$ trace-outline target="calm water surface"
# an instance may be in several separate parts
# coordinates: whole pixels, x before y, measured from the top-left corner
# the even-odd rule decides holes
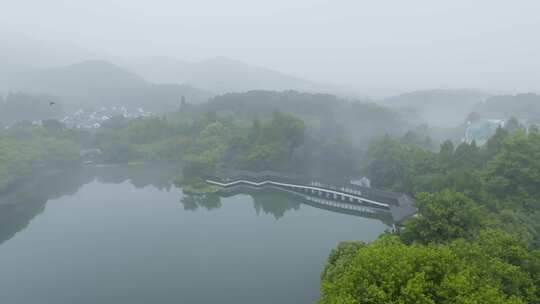
[[[117,304],[154,303],[310,303],[317,299],[319,292],[319,276],[330,250],[342,240],[372,240],[389,227],[379,220],[328,211],[303,204],[292,197],[278,193],[239,194],[229,197],[202,198],[186,196],[165,178],[144,171],[114,173],[104,171],[97,174],[48,180],[47,186],[35,187],[36,193],[25,194],[19,203],[0,204],[0,303],[7,304],[113,303]]]

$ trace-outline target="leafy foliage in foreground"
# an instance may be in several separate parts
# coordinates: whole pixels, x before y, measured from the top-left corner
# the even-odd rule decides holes
[[[540,251],[534,249],[540,246],[540,214],[539,210],[540,168],[538,161],[540,154],[540,134],[534,131],[527,134],[520,130],[499,129],[484,147],[464,143],[455,148],[452,142],[445,142],[438,153],[415,146],[404,144],[387,136],[369,148],[366,168],[377,186],[409,192],[417,197],[418,215],[403,222],[403,228],[393,235],[385,235],[370,244],[345,242],[332,252],[322,276],[320,303],[540,303]]]
[[[372,178],[372,183],[377,187],[406,192],[418,196],[421,208],[427,208],[429,200],[421,192],[438,192],[446,189],[461,193],[473,200],[475,204],[481,206],[489,211],[491,221],[498,222],[499,227],[516,233],[536,247],[540,245],[540,162],[540,133],[536,132],[525,133],[521,130],[511,131],[500,128],[484,147],[478,147],[474,144],[461,143],[456,149],[451,141],[441,144],[441,150],[437,153],[415,146],[402,144],[388,136],[375,143],[368,149],[366,171]]]
[[[540,257],[537,252],[531,254],[519,241],[504,233],[496,231],[484,231],[472,242],[457,240],[447,244],[409,245],[402,243],[398,237],[386,235],[369,244],[357,243],[344,243],[331,252],[328,263],[322,274],[322,296],[320,303],[378,303],[382,304],[397,303],[434,303],[443,304],[466,303],[533,303],[538,300],[538,268]]]
[[[428,244],[434,242],[445,242],[460,238],[467,239],[473,238],[484,225],[487,218],[487,211],[463,194],[446,190],[439,193],[420,193],[417,197],[417,204],[419,208],[418,214],[413,220],[407,221],[404,231],[402,233],[402,239],[410,244],[414,241],[424,244]]]

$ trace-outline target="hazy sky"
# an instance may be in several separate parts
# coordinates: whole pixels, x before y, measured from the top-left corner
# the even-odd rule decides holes
[[[430,88],[471,87],[509,91],[540,91],[540,1],[498,0],[397,0],[393,1],[377,0],[324,1],[320,0],[193,0],[0,0],[0,27],[34,36],[42,39],[64,41],[130,58],[161,55],[192,59],[219,56],[226,56],[253,64],[265,66],[321,82],[414,89]]]

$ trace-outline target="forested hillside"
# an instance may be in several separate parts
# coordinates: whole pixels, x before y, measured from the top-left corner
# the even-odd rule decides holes
[[[475,109],[475,112],[485,117],[492,118],[506,118],[512,116],[524,119],[527,119],[533,122],[540,122],[540,95],[531,93],[527,94],[509,95],[500,95],[494,96],[488,99],[483,103],[479,104]]]
[[[463,143],[456,148],[451,142],[444,143],[437,154],[413,145],[407,145],[389,137],[384,137],[369,148],[365,168],[375,186],[404,191],[416,195],[418,215],[409,219],[392,235],[384,235],[371,244],[355,243],[344,243],[332,252],[322,276],[322,303],[537,303],[540,298],[540,215],[539,209],[540,169],[536,160],[540,155],[540,134],[535,131],[527,134],[520,130],[513,132],[500,128],[484,147]]]
[[[75,142],[82,139],[75,131],[63,130],[57,127],[57,123],[51,122],[50,126],[47,122],[44,127],[39,127],[26,124],[20,124],[8,130],[4,130],[0,131],[0,192],[4,192],[9,190],[18,183],[25,179],[30,179],[46,171],[63,169],[80,164],[79,145]]]
[[[484,101],[490,94],[478,91],[470,90],[426,90],[422,91],[416,91],[387,98],[379,102],[382,104],[388,106],[403,113],[417,117],[424,122],[431,126],[444,127],[454,127],[463,123],[467,115],[474,109],[476,105]]]
[[[348,137],[358,144],[367,144],[374,138],[385,134],[402,135],[409,129],[420,123],[382,106],[370,102],[359,100],[346,100],[333,95],[305,93],[294,91],[251,91],[244,93],[233,93],[216,96],[207,103],[200,106],[196,111],[201,112],[215,112],[220,115],[249,119],[269,117],[276,111],[290,113],[304,120],[309,127],[319,132],[321,137]]]
[[[28,76],[16,86],[12,87],[10,91],[18,91],[35,94],[45,94],[55,96],[66,110],[72,110],[82,108],[92,108],[106,106],[144,107],[150,110],[160,112],[176,110],[180,106],[182,98],[191,103],[200,103],[205,101],[213,95],[206,91],[185,85],[171,84],[154,84],[149,82],[137,75],[124,70],[118,66],[104,61],[87,61],[79,63],[36,71]]]

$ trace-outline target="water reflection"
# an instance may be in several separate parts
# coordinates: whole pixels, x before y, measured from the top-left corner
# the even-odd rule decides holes
[[[301,202],[295,197],[282,193],[270,190],[261,190],[259,191],[239,191],[232,194],[229,192],[223,192],[211,194],[199,194],[195,195],[191,194],[184,194],[180,201],[183,205],[185,210],[189,210],[193,211],[202,208],[209,210],[220,208],[222,205],[221,198],[242,194],[248,194],[252,199],[255,211],[258,216],[262,213],[271,215],[276,219],[282,218],[287,211],[300,209]]]
[[[174,182],[181,172],[181,168],[165,165],[160,166],[127,166],[105,167],[88,167],[66,172],[37,177],[34,181],[22,184],[0,195],[0,244],[10,239],[18,232],[26,228],[32,219],[44,211],[47,201],[68,195],[72,195],[78,192],[81,187],[96,180],[101,183],[116,184],[128,182],[137,188],[153,187],[162,191],[169,191],[176,187]],[[199,209],[212,210],[220,208],[222,204],[222,198],[243,194],[251,196],[256,215],[265,214],[272,215],[276,220],[284,217],[287,212],[298,210],[302,204],[306,204],[330,211],[377,219],[390,226],[392,221],[387,213],[366,211],[350,210],[324,205],[295,194],[268,189],[257,189],[242,187],[236,187],[215,194],[197,195],[184,194],[179,199],[185,210],[194,211]]]
[[[162,191],[170,191],[174,186],[174,181],[180,174],[181,170],[178,166],[158,165],[151,166],[147,165],[141,165],[139,166],[92,167],[85,168],[85,172],[90,175],[94,176],[96,180],[102,183],[106,183],[119,184],[128,181],[136,188],[140,189],[149,186],[156,188]]]
[[[57,198],[62,196],[75,194],[81,186],[92,181],[93,178],[77,170],[68,174],[64,173],[52,173],[42,176],[40,176],[33,180],[16,186],[0,196],[0,244],[12,238],[18,232],[26,228],[31,220],[45,210],[45,205],[48,200]]]
[[[174,178],[179,172],[179,168],[168,166],[117,166],[113,167],[87,167],[65,172],[48,173],[38,176],[32,180],[13,187],[8,191],[0,194],[0,244],[10,239],[18,232],[26,228],[31,220],[44,211],[47,201],[77,193],[81,187],[95,180],[104,183],[111,183],[118,184],[128,181],[136,188],[151,186],[163,191],[170,191],[173,185]]]
[[[234,196],[240,194],[249,194],[253,199],[257,213],[259,214],[261,209],[265,213],[273,214],[276,219],[283,217],[287,211],[296,210],[303,204],[333,212],[347,214],[367,218],[376,219],[391,227],[394,222],[391,213],[385,210],[367,207],[361,207],[357,206],[353,209],[346,208],[354,205],[347,204],[306,194],[285,190],[280,188],[255,188],[247,186],[237,186],[224,189],[219,193],[223,197]]]
[[[203,208],[207,210],[216,209],[222,206],[221,200],[219,195],[215,194],[209,194],[191,195],[187,194],[180,198],[180,202],[184,205],[184,209],[187,210],[194,211],[200,208]]]
[[[259,192],[251,193],[256,211],[258,215],[262,211],[267,214],[271,214],[277,219],[283,217],[287,211],[294,210],[299,210],[301,203],[292,196],[281,193],[269,190],[262,190]]]
[[[10,239],[18,232],[26,228],[31,220],[36,216],[44,211],[45,207],[46,199],[34,198],[26,198],[24,204],[0,204],[0,244]]]

